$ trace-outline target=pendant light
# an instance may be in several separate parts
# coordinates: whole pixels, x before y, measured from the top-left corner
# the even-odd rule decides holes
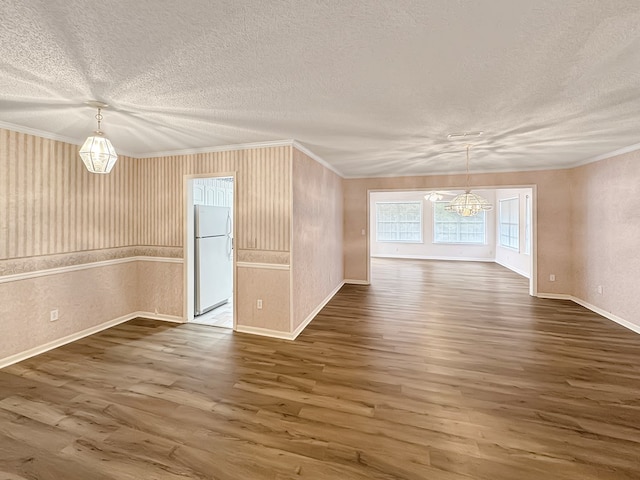
[[[98,110],[95,117],[97,121],[97,129],[94,135],[88,137],[80,149],[79,154],[88,171],[92,173],[106,174],[110,172],[115,164],[118,158],[115,150],[109,139],[107,139],[101,129],[101,122],[103,118],[101,110],[109,105],[100,102],[92,101],[87,103]]]
[[[465,193],[458,195],[448,204],[444,208],[445,210],[454,212],[464,217],[471,217],[476,215],[481,212],[492,210],[493,207],[486,199],[479,195],[471,193],[469,186],[469,152],[471,145],[467,145],[466,152],[466,189]]]

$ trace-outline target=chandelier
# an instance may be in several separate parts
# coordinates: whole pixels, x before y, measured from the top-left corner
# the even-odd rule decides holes
[[[115,164],[118,158],[114,148],[110,141],[106,138],[101,130],[101,122],[103,117],[100,111],[108,106],[101,102],[92,101],[87,103],[92,107],[97,108],[97,113],[95,117],[97,121],[97,129],[94,135],[88,137],[80,149],[79,154],[84,164],[89,172],[94,173],[106,174],[110,172]]]
[[[444,210],[454,212],[464,217],[471,217],[476,215],[481,212],[492,210],[493,207],[486,199],[479,195],[471,193],[469,186],[469,151],[471,146],[467,144],[466,153],[466,189],[464,193],[457,196],[444,207]]]

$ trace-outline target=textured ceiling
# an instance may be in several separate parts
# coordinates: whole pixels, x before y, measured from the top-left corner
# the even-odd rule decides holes
[[[84,102],[95,98],[113,106],[104,113],[103,128],[117,150],[140,157],[162,152],[295,138],[346,176],[406,175],[455,172],[464,170],[464,144],[447,140],[447,133],[484,130],[471,152],[471,171],[500,171],[567,167],[640,142],[640,1],[606,0],[358,1],[238,0],[115,0],[111,1],[49,0],[0,0],[0,124],[33,129],[80,143],[95,127],[94,113]]]

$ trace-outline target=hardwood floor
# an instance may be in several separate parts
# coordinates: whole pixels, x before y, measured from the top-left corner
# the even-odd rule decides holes
[[[186,479],[357,480],[372,479],[494,480],[561,479],[640,479],[640,336],[570,302],[529,298],[525,279],[495,264],[375,259],[372,286],[345,286],[294,343],[190,324],[178,325],[138,319],[0,371],[0,480],[35,479]]]

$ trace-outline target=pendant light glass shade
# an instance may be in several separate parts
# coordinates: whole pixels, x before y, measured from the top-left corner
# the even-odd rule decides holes
[[[448,204],[444,206],[444,210],[454,212],[464,217],[469,217],[474,216],[483,211],[487,211],[492,210],[492,206],[486,199],[467,190],[465,193],[457,196]]]
[[[80,149],[79,154],[89,172],[106,174],[110,172],[115,164],[118,158],[114,148],[109,140],[96,132],[96,135],[88,137]]]
[[[88,171],[92,173],[107,174],[111,171],[116,162],[118,157],[114,148],[110,141],[104,136],[101,130],[101,122],[103,118],[100,110],[108,105],[93,101],[88,103],[92,106],[96,107],[98,111],[96,117],[98,127],[94,135],[88,137],[80,149],[79,154]]]

